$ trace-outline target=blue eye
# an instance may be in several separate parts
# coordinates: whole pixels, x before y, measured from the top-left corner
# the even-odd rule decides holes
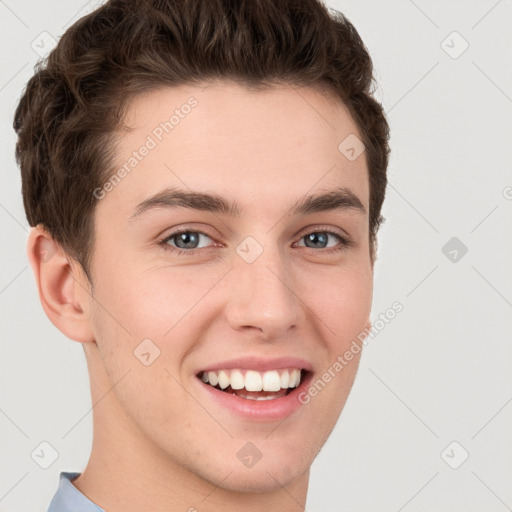
[[[329,237],[335,238],[342,247],[338,249],[340,249],[345,247],[349,245],[349,242],[344,238],[339,235],[339,234],[327,231],[316,231],[308,234],[302,237],[300,241],[304,240],[305,242],[304,246],[313,249],[323,249],[336,247],[336,243],[328,245],[329,241]]]
[[[182,252],[190,252],[196,249],[204,248],[204,245],[200,245],[201,237],[205,237],[209,239],[211,238],[204,233],[196,231],[181,231],[173,233],[167,237],[161,242],[164,247],[168,249],[173,249],[180,250],[184,249],[189,251],[179,251]],[[172,240],[175,244],[174,246],[170,243]]]

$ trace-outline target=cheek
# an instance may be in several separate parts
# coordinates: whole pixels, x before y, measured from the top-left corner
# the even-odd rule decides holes
[[[142,274],[130,276],[125,273],[124,278],[110,276],[97,290],[93,319],[96,339],[101,359],[101,365],[111,382],[104,387],[112,388],[115,384],[115,393],[125,413],[138,424],[157,429],[167,421],[177,422],[179,408],[166,407],[161,404],[171,404],[173,400],[181,400],[182,391],[180,370],[176,366],[185,356],[187,349],[187,340],[179,335],[179,328],[188,326],[186,322],[180,322],[197,298],[191,289],[185,295],[175,281],[170,279],[148,279]]]
[[[134,339],[150,338],[161,339],[171,336],[170,331],[184,319],[193,318],[195,310],[202,297],[206,297],[223,273],[219,270],[199,270],[186,267],[131,270],[123,272],[115,270],[116,274],[111,274],[105,285],[101,288],[100,293],[106,308]]]
[[[326,329],[331,332],[331,337],[335,336],[338,344],[341,342],[345,343],[350,341],[365,328],[368,321],[371,309],[373,283],[371,272],[348,268],[315,276],[314,284],[309,290],[305,291],[305,297],[309,297],[307,303],[319,318],[323,320]]]

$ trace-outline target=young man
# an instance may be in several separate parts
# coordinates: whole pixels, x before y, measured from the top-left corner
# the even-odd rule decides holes
[[[60,331],[83,346],[90,375],[94,432],[93,451],[83,473],[62,472],[59,487],[48,511],[168,512],[173,511],[301,511],[305,508],[310,466],[335,426],[354,381],[364,339],[369,330],[376,242],[385,192],[389,133],[383,110],[371,96],[372,62],[354,27],[344,17],[315,0],[209,0],[112,0],[71,27],[28,85],[16,112],[17,158],[22,171],[24,204],[31,229],[27,251],[45,313]]]

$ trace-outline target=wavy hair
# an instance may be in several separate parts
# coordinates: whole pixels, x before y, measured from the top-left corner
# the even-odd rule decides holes
[[[346,105],[362,135],[369,174],[370,199],[369,210],[369,236],[372,260],[379,226],[384,219],[380,213],[386,191],[389,150],[389,129],[382,106],[373,97],[373,65],[369,53],[355,28],[342,13],[328,8],[319,0],[110,0],[94,11],[80,19],[67,30],[47,58],[36,66],[34,75],[28,82],[15,112],[14,127],[17,134],[16,158],[21,170],[24,207],[30,226],[42,224],[58,244],[80,264],[90,279],[89,268],[94,241],[94,213],[97,199],[91,192],[107,180],[114,152],[113,133],[121,124],[128,99],[141,92],[164,86],[200,84],[213,79],[230,79],[252,88],[271,87],[280,83],[326,89]]]

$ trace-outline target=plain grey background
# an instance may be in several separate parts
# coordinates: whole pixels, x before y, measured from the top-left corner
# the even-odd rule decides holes
[[[389,185],[383,213],[387,220],[380,231],[372,320],[398,300],[404,309],[366,345],[352,393],[332,435],[312,467],[307,511],[499,512],[512,509],[512,356],[512,274],[510,263],[512,252],[512,58],[511,1],[333,0],[325,3],[345,13],[357,28],[374,58],[379,98],[385,105],[392,131]],[[0,372],[0,512],[44,511],[57,488],[59,471],[83,471],[92,443],[92,413],[85,359],[80,344],[66,339],[47,319],[40,304],[25,250],[28,228],[22,204],[20,175],[14,160],[13,111],[34,64],[73,21],[92,10],[98,2],[0,0],[1,72],[0,76],[2,177],[0,192],[1,257],[0,268],[1,337]],[[44,452],[49,464],[52,452],[48,442],[59,455],[46,470],[32,453]]]

